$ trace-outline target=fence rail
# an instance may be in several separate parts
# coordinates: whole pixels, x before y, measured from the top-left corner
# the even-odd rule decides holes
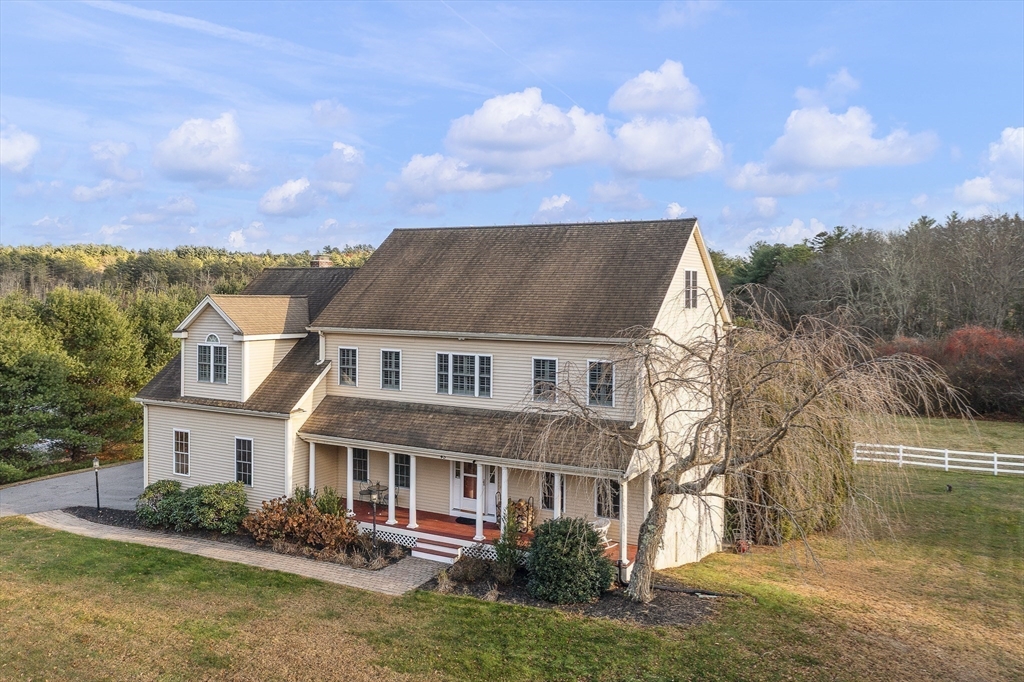
[[[944,471],[961,470],[991,473],[995,475],[1024,474],[1024,455],[1006,454],[991,452],[987,453],[927,448],[899,445],[855,443],[853,461],[860,462],[893,463],[899,466],[920,466],[943,469]]]

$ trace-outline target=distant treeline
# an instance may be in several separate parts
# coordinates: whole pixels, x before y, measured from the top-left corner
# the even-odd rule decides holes
[[[794,246],[761,242],[754,244],[747,255],[736,258],[713,252],[716,268],[725,289],[748,283],[762,284],[778,293],[791,316],[845,310],[854,323],[885,338],[910,337],[929,338],[942,336],[970,324],[1019,333],[1024,331],[1024,222],[1019,214],[964,219],[953,213],[943,224],[924,216],[902,231],[884,232],[839,226]]]
[[[117,246],[79,244],[63,246],[0,246],[0,296],[17,290],[39,298],[58,286],[76,289],[100,289],[108,292],[139,291],[161,292],[177,287],[187,288],[197,294],[237,292],[266,267],[308,267],[312,254],[307,251],[296,253],[244,253],[209,247],[183,246],[172,249],[132,250]],[[329,254],[335,266],[360,266],[374,250],[372,246],[365,244],[340,249],[326,245],[321,253]]]

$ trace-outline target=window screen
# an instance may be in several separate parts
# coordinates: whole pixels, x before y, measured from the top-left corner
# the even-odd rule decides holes
[[[382,359],[381,365],[382,371],[382,376],[381,380],[382,388],[399,390],[401,386],[401,352],[384,350],[381,355]]]

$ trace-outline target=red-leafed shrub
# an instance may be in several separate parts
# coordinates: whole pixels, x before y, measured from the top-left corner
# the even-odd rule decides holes
[[[880,345],[875,350],[880,355],[888,355],[900,352],[907,352],[929,358],[943,368],[954,385],[963,390],[970,406],[979,413],[1005,413],[1024,418],[1024,337],[981,326],[967,326],[954,331],[944,337],[936,339],[911,339],[901,337]]]
[[[343,550],[358,539],[359,533],[357,523],[341,514],[324,513],[318,508],[314,499],[278,498],[262,502],[261,509],[245,518],[241,525],[261,544],[277,539],[291,539],[317,549]]]

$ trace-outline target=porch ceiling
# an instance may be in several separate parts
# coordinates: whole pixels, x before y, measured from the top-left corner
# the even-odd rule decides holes
[[[438,452],[609,471],[625,471],[635,449],[630,446],[639,434],[639,426],[631,429],[629,422],[609,420],[596,425],[577,420],[530,413],[521,413],[336,396],[327,396],[302,427],[300,435],[315,440],[317,436],[360,442],[371,442]]]

